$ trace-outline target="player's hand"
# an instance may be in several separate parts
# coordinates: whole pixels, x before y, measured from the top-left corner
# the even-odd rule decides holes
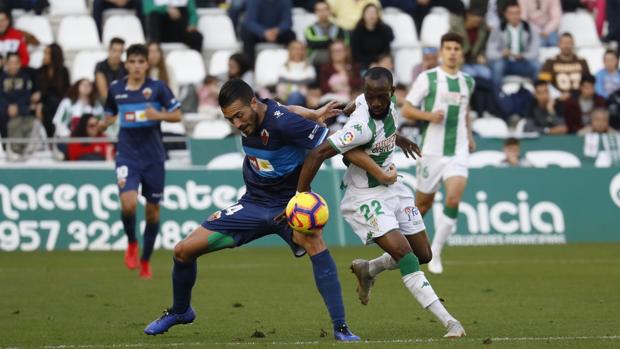
[[[383,185],[391,185],[395,183],[397,181],[398,175],[396,167],[393,163],[385,172],[384,170],[385,173],[383,177],[379,179]]]
[[[275,217],[274,217],[273,221],[277,223],[277,224],[281,224],[285,222],[286,222],[286,212],[284,209],[281,213]]]
[[[395,143],[404,153],[407,158],[412,157],[410,158],[417,159],[417,157],[422,157],[421,151],[418,145],[405,137],[398,135],[397,134]]]
[[[477,145],[473,136],[469,136],[468,139],[468,144],[469,142],[468,149],[469,147],[469,152],[472,153],[476,151]]]
[[[172,6],[168,6],[167,8],[167,12],[169,16],[172,20],[177,20],[181,18],[181,14],[180,10],[176,7]]]
[[[10,104],[8,107],[8,116],[11,118],[13,118],[17,116],[18,114],[18,105],[16,104]]]
[[[352,101],[348,103],[343,110],[343,113],[348,116],[350,116],[355,110],[356,109],[356,105],[355,101]]]
[[[322,107],[316,110],[316,121],[322,123],[329,119],[337,116],[343,113],[343,110],[337,108],[340,102],[334,101],[330,101]]]
[[[443,122],[444,118],[444,111],[440,110],[440,111],[431,112],[429,122],[439,124]]]
[[[278,30],[277,28],[273,28],[265,30],[264,35],[266,41],[270,42],[274,42],[277,40]]]
[[[152,107],[148,107],[145,111],[145,117],[149,120],[160,120],[159,112],[153,108]]]

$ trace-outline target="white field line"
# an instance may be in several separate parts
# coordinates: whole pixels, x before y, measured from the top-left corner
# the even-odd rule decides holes
[[[323,346],[338,345],[342,344],[337,342],[314,341],[281,342],[264,340],[264,341],[213,342],[190,342],[168,343],[156,343],[150,342],[146,343],[90,344],[74,344],[48,345],[36,347],[29,346],[25,347],[14,346],[2,347],[0,349],[13,349],[30,348],[53,349],[82,349],[105,348],[125,348],[148,347],[179,347],[202,346],[244,346],[263,345],[286,346],[308,346],[321,345]],[[502,337],[447,339],[438,338],[412,339],[376,340],[368,340],[350,344],[359,345],[423,343],[443,342],[452,341],[481,342],[489,339],[493,342],[527,342],[550,341],[566,341],[579,340],[620,341],[620,335],[613,335],[611,336],[565,336],[543,337]]]

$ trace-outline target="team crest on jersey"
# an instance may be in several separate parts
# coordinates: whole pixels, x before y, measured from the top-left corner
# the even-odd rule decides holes
[[[273,115],[277,118],[276,119],[282,116],[283,115],[285,114],[281,112],[282,111],[276,110]]]
[[[208,221],[210,222],[219,219],[221,216],[221,211],[217,211],[212,214],[212,216],[211,214],[207,220]]]
[[[149,99],[152,95],[153,92],[151,88],[147,87],[142,90],[142,93],[145,98],[145,99]]]
[[[265,129],[264,128],[261,132],[261,140],[263,144],[263,145],[267,145],[267,144],[269,140],[269,132]]]
[[[357,132],[361,134],[362,132],[362,126],[360,124],[357,124],[353,125],[353,127]]]
[[[345,146],[351,143],[355,139],[355,135],[354,133],[350,131],[347,131],[340,135],[339,140],[341,146]]]
[[[408,217],[408,221],[412,221],[412,218],[419,214],[419,212],[417,208],[412,206],[407,206],[409,207],[405,207],[404,210],[405,213]]]

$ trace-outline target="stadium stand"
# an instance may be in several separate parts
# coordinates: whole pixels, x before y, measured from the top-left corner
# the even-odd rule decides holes
[[[293,31],[295,32],[297,39],[305,43],[305,37],[304,33],[307,27],[313,24],[318,20],[315,14],[307,12],[302,8],[294,8],[292,13]]]
[[[431,13],[426,16],[423,21],[420,36],[420,40],[424,46],[435,47],[439,47],[441,36],[449,31],[449,13],[442,9],[434,9]]]
[[[505,158],[505,154],[501,151],[493,150],[485,150],[481,151],[478,151],[471,154],[468,159],[468,168],[480,168],[492,166],[499,166]]]
[[[220,76],[226,74],[228,70],[228,61],[230,57],[234,52],[227,50],[218,50],[213,53],[210,58],[209,63],[209,67],[208,71],[209,75],[216,76]]]
[[[72,65],[70,77],[72,83],[84,78],[94,81],[94,73],[96,64],[101,61],[107,58],[107,52],[102,50],[98,50],[94,51],[80,51],[75,57]]]
[[[15,28],[22,30],[31,34],[38,40],[41,45],[48,45],[54,42],[53,31],[50,22],[48,18],[44,16],[37,16],[25,15],[19,17],[15,19]]]
[[[112,15],[105,21],[103,31],[103,44],[107,46],[112,38],[117,37],[124,40],[127,47],[133,44],[145,43],[145,39],[141,21],[134,15]]]
[[[48,0],[50,4],[50,15],[55,16],[78,15],[87,14],[88,10],[86,6],[86,2],[82,0]]]
[[[268,86],[275,85],[278,80],[278,75],[280,67],[285,63],[288,57],[288,51],[285,49],[266,49],[259,52],[255,63],[256,83],[259,86]]]
[[[221,120],[209,120],[198,122],[194,127],[192,137],[198,139],[219,139],[224,138],[231,133],[231,128],[227,121]]]
[[[236,49],[239,47],[236,38],[235,32],[232,21],[225,13],[221,14],[216,13],[214,14],[209,14],[201,16],[198,25],[198,30],[202,33],[204,38],[203,43],[203,49],[209,51],[209,50]],[[217,32],[217,35],[212,34]]]
[[[393,29],[394,39],[391,44],[392,50],[396,50],[406,48],[414,48],[420,46],[420,44],[413,20],[410,16],[405,13],[397,11],[387,11],[383,13],[382,20]]]
[[[86,15],[76,16],[70,15],[62,18],[58,29],[57,40],[64,51],[77,51],[82,50],[97,49],[101,47],[94,18]]]
[[[419,64],[422,60],[422,52],[421,48],[401,48],[394,53],[395,70],[396,78],[398,82],[408,85],[412,84],[412,72],[415,65]]]
[[[200,84],[206,75],[206,72],[203,59],[200,53],[196,52],[197,51],[186,49],[188,50],[176,50],[169,53],[166,57],[166,63],[169,70],[172,71],[177,82],[180,86],[188,84]]]
[[[505,121],[499,118],[493,117],[484,117],[473,120],[472,125],[472,131],[483,137],[496,138],[504,138],[508,137],[509,133],[508,127]]]
[[[565,168],[573,168],[581,166],[581,161],[573,154],[569,153],[565,151],[553,150],[537,150],[535,151],[528,151],[525,155],[526,159],[535,167],[542,167],[557,166]]]
[[[591,14],[585,11],[579,11],[572,13],[565,13],[562,17],[559,28],[560,33],[568,32],[571,33],[575,40],[576,47],[597,47],[601,45],[600,41],[597,34],[594,20]]]

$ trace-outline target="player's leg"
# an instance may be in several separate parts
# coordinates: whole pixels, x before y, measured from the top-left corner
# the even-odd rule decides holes
[[[459,322],[446,310],[420,268],[419,259],[414,255],[408,240],[397,230],[393,230],[373,240],[397,262],[405,286],[424,309],[428,310],[435,315],[447,330],[445,337],[461,337],[465,335],[465,331]]]
[[[436,220],[437,224],[435,228],[435,235],[431,247],[433,258],[428,266],[429,272],[438,274],[443,272],[443,266],[441,260],[441,256],[442,250],[448,238],[452,233],[457,224],[458,208],[460,202],[467,183],[467,177],[461,176],[453,176],[446,179],[444,183],[444,187],[446,192],[446,196],[443,213],[437,212],[438,216]]]
[[[128,269],[134,269],[139,266],[138,255],[138,244],[135,231],[136,229],[136,211],[138,200],[138,190],[140,178],[139,172],[131,163],[117,160],[116,169],[117,184],[119,188],[121,209],[121,218],[124,230],[127,237],[128,245],[125,254],[125,263]]]
[[[345,313],[340,282],[338,278],[336,265],[322,237],[322,232],[310,235],[293,231],[292,241],[304,249],[309,254],[312,264],[315,283],[323,299],[331,318],[334,330],[334,335],[337,340],[344,341],[359,341],[360,337],[356,336],[349,330],[345,320]]]
[[[143,244],[142,255],[140,259],[140,277],[145,278],[151,278],[152,274],[150,266],[150,258],[152,254],[156,238],[159,232],[160,224],[160,207],[159,202],[162,200],[165,181],[165,171],[163,163],[154,163],[143,169],[141,178],[142,180],[142,194],[146,199],[147,203],[145,209],[146,224],[143,233]]]
[[[420,213],[424,216],[432,207],[434,200],[435,196],[435,192],[429,193],[425,193],[418,190],[417,192],[416,190],[415,203],[416,207],[419,209]]]
[[[145,328],[144,332],[149,335],[157,335],[165,332],[174,325],[191,323],[195,318],[195,313],[190,305],[192,289],[196,281],[197,269],[197,258],[206,253],[214,252],[221,249],[235,247],[235,241],[231,236],[216,232],[211,231],[200,225],[187,237],[176,245],[174,249],[172,280],[173,282],[173,303],[172,307],[166,310],[163,316],[152,322]]]

